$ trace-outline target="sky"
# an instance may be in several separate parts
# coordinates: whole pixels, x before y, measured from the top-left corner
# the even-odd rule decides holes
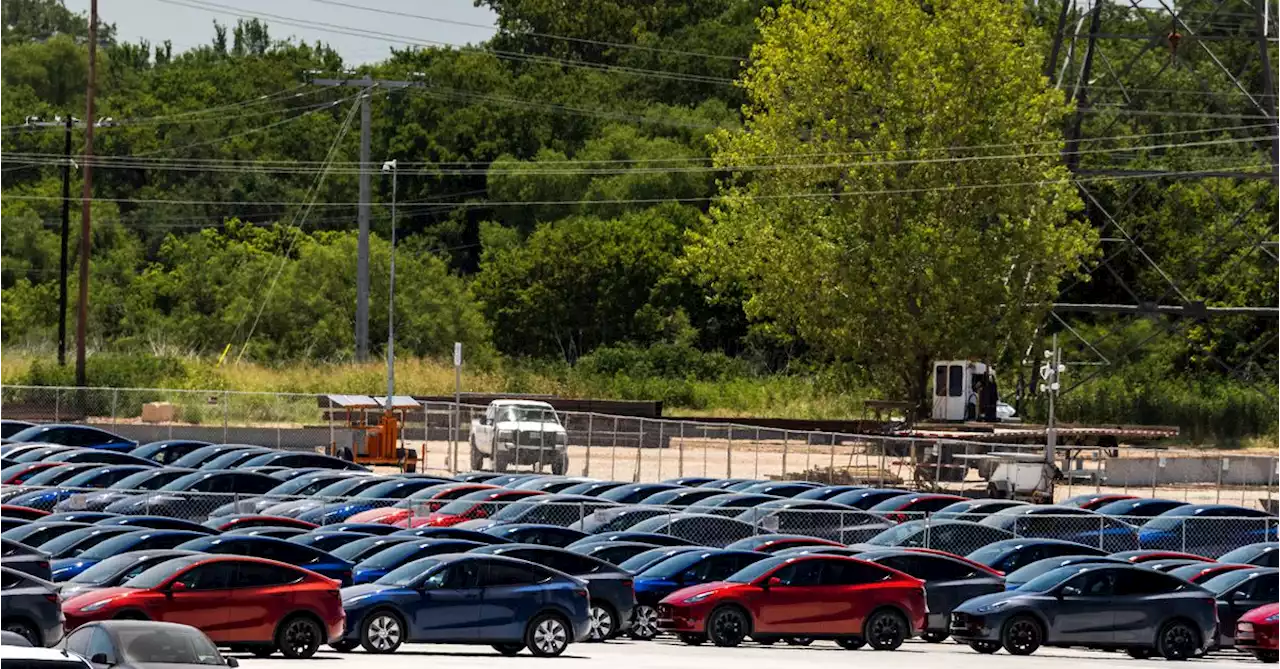
[[[191,4],[183,0],[99,0],[99,10],[102,22],[116,24],[119,40],[128,41],[147,40],[154,45],[170,39],[176,52],[210,42],[214,34],[213,20],[233,26],[238,17],[253,18],[251,14],[271,14],[303,21],[326,23],[349,29],[395,34],[401,41],[393,41],[375,36],[341,34],[326,26],[299,26],[282,24],[280,20],[258,16],[267,23],[273,40],[293,37],[312,43],[318,40],[326,42],[338,52],[347,64],[356,65],[382,60],[389,56],[391,47],[405,48],[403,41],[419,42],[424,46],[473,44],[488,39],[494,32],[493,28],[478,28],[327,4],[313,0],[272,0],[268,2],[248,0],[209,0],[215,7],[198,0]],[[472,0],[339,0],[344,4],[460,22],[493,26],[496,17],[488,9],[474,7]],[[66,7],[75,12],[88,12],[90,0],[64,0]]]

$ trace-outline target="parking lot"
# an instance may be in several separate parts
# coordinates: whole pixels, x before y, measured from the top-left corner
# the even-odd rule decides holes
[[[464,669],[479,666],[514,667],[524,665],[569,664],[594,664],[612,669],[705,669],[712,666],[739,669],[808,669],[816,663],[839,663],[843,665],[881,669],[1059,669],[1101,668],[1128,665],[1138,667],[1166,662],[1162,660],[1134,660],[1121,653],[1045,648],[1031,656],[1017,657],[1006,654],[981,655],[958,643],[928,644],[920,641],[908,642],[895,652],[846,651],[829,642],[819,641],[808,647],[742,645],[738,648],[690,647],[669,639],[650,642],[613,641],[603,644],[573,644],[563,656],[552,661],[525,655],[505,658],[486,646],[405,644],[393,655],[375,655],[359,652],[340,654],[324,647],[312,660],[340,669],[417,669],[426,665],[436,669]],[[1190,662],[1199,667],[1252,667],[1258,664],[1249,656],[1225,650]],[[298,662],[279,658],[263,659],[237,655],[245,669],[297,668]]]

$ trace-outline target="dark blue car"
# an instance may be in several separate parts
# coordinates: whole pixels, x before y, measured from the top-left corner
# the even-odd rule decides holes
[[[61,501],[90,488],[105,488],[130,475],[150,468],[137,465],[108,465],[95,467],[80,472],[60,482],[57,488],[45,488],[26,492],[8,499],[4,503],[51,511]]]
[[[1153,518],[1142,526],[1139,533],[1141,548],[1171,550],[1215,557],[1249,544],[1277,541],[1277,518],[1260,510],[1228,505],[1208,504],[1191,504],[1173,509]]]
[[[378,552],[371,557],[355,565],[353,582],[357,584],[374,582],[391,571],[411,562],[434,556],[453,553],[464,553],[488,544],[454,539],[422,539],[417,541],[403,542]]]
[[[1104,555],[1108,553],[1098,548],[1054,539],[1020,538],[994,542],[967,555],[968,559],[988,566],[1005,574],[1009,574],[1024,566],[1047,558],[1071,555]]]
[[[126,452],[137,446],[137,442],[101,429],[82,425],[64,424],[44,424],[30,427],[15,433],[7,439],[10,443],[37,442],[69,446],[105,449]]]
[[[191,519],[205,519],[213,509],[222,504],[226,494],[260,494],[274,487],[280,482],[268,476],[252,472],[231,470],[199,470],[173,480],[156,491],[125,497],[110,504],[104,510],[115,513],[160,515]],[[205,493],[220,493],[223,495],[210,495]]]
[[[576,578],[521,560],[490,555],[454,554],[414,561],[391,572],[374,583],[343,588],[342,597],[346,618],[346,634],[332,645],[342,652],[360,646],[373,653],[393,653],[403,642],[489,644],[504,655],[515,655],[527,647],[535,656],[560,656],[570,643],[586,638],[590,631],[589,600],[586,584]]]
[[[526,523],[516,523],[490,527],[482,531],[505,542],[543,545],[557,547],[564,547],[588,536],[586,533],[570,528],[553,525]]]
[[[206,535],[218,534],[216,530],[186,519],[163,516],[133,515],[112,515],[94,522],[98,525],[126,526],[136,529],[157,529],[190,531]]]
[[[357,494],[355,498],[345,501],[327,504],[301,514],[297,518],[320,525],[327,525],[339,523],[358,513],[372,509],[392,506],[398,501],[420,490],[439,484],[440,480],[429,478],[393,478],[368,488]]]
[[[135,551],[159,549],[171,549],[185,542],[206,536],[200,533],[181,530],[166,530],[140,529],[111,537],[73,557],[54,560],[52,564],[52,580],[56,582],[67,581],[100,562],[111,557]]]
[[[322,551],[331,552],[341,547],[372,536],[363,533],[344,531],[315,530],[288,538],[290,542],[312,547]]]
[[[1261,542],[1240,547],[1222,555],[1218,558],[1218,562],[1230,564],[1247,564],[1255,566],[1276,568],[1280,566],[1280,544],[1273,542]]]
[[[161,464],[169,464],[186,454],[199,448],[213,445],[209,442],[195,440],[173,439],[143,443],[128,452],[132,455],[148,459]]]
[[[1154,517],[1176,508],[1188,505],[1188,502],[1156,498],[1134,498],[1114,501],[1095,508],[1094,510],[1099,513],[1120,518],[1130,523],[1142,523],[1141,519]]]
[[[166,467],[140,470],[116,482],[107,490],[78,493],[59,502],[54,508],[59,511],[83,510],[88,511],[101,511],[114,502],[137,493],[137,491],[156,490],[189,473],[193,470]]]
[[[704,549],[683,552],[663,561],[635,575],[634,586],[636,601],[629,633],[632,638],[639,640],[650,640],[659,634],[657,606],[662,599],[679,589],[708,582],[722,581],[739,570],[749,565],[772,556],[767,553],[754,551],[719,549]]]
[[[390,534],[390,536],[410,536],[422,538],[443,539],[459,539],[486,544],[496,544],[511,543],[508,540],[485,532],[465,529],[457,527],[444,527],[425,526],[416,528],[398,530]]]
[[[302,467],[313,467],[334,470],[369,471],[365,466],[323,454],[308,452],[284,452],[276,451],[258,455],[245,462],[243,466],[249,467],[262,466],[281,466],[297,468]]]
[[[353,563],[315,548],[272,537],[249,535],[219,535],[202,537],[179,544],[174,548],[217,554],[231,554],[275,560],[307,569],[340,582],[344,585],[350,585],[353,577]]]

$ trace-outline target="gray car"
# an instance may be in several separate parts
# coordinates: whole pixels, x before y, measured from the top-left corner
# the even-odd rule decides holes
[[[51,646],[59,642],[63,636],[64,618],[61,609],[55,584],[6,567],[0,567],[0,616],[3,620],[3,630],[16,633],[26,638],[35,646]]]
[[[1212,593],[1175,577],[1138,566],[1091,563],[1060,567],[1035,578],[1015,590],[985,595],[966,601],[953,611],[950,626],[951,636],[981,653],[993,653],[1002,648],[1013,655],[1029,655],[1041,646],[1080,647],[1123,650],[1136,659],[1159,655],[1171,660],[1185,659],[1206,650],[1213,644],[1217,618]]]
[[[134,620],[111,620],[87,623],[70,633],[60,646],[66,650],[87,658],[96,669],[114,668],[123,669],[176,669],[182,666],[218,667],[238,668],[238,661],[233,658],[224,658],[206,635],[197,628],[181,624]]]
[[[49,555],[37,549],[3,537],[0,541],[0,556],[3,560],[4,566],[47,581],[51,580],[51,568]]]

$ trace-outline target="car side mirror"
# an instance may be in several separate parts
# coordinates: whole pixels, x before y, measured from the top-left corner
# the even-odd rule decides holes
[[[97,664],[110,665],[107,655],[104,653],[95,653],[90,659],[91,663]]]
[[[1072,586],[1065,586],[1057,591],[1059,599],[1066,596],[1078,596],[1082,594],[1081,590],[1079,588]]]
[[[237,659],[233,657],[229,657],[231,658],[226,658],[226,666],[232,669],[239,667],[239,663]]]
[[[777,577],[769,577],[762,585],[765,590],[783,585],[783,583],[781,579]]]
[[[180,581],[176,581],[170,584],[167,591],[170,595],[176,592],[183,592],[188,590],[189,588],[185,582]]]

